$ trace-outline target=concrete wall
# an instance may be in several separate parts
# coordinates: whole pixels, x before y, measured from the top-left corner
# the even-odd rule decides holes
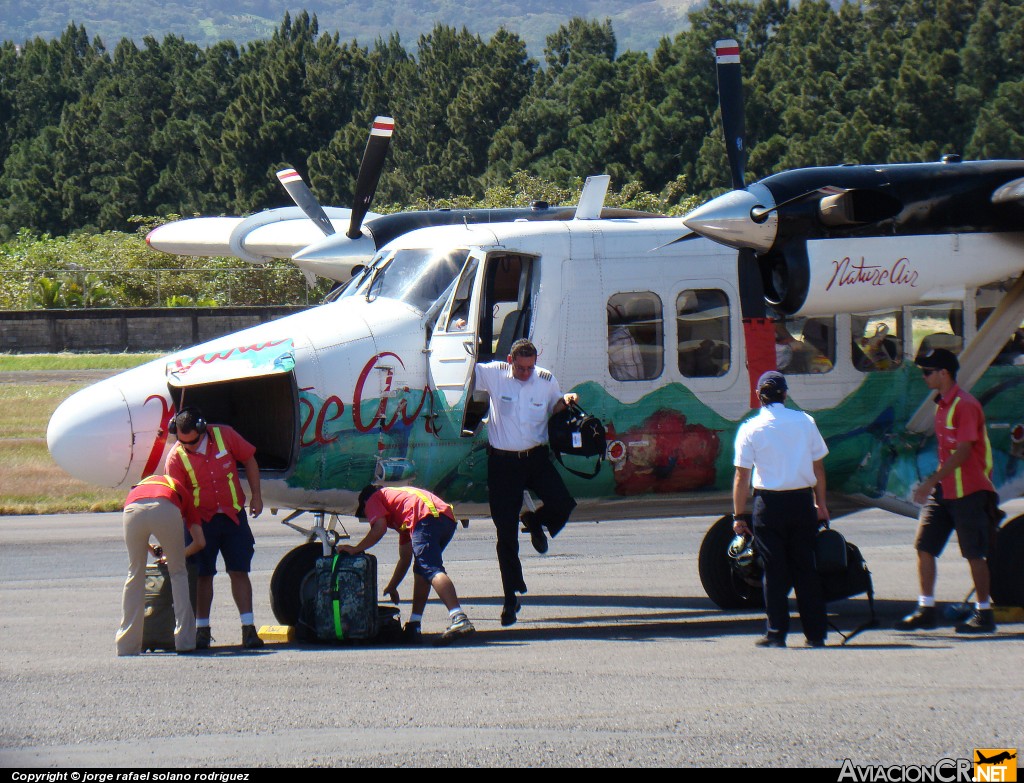
[[[275,306],[267,307],[168,308],[164,309],[130,308],[13,311],[0,311],[0,351],[14,353],[45,353],[65,351],[86,352],[145,352],[168,351],[195,344],[306,309],[306,306]]]

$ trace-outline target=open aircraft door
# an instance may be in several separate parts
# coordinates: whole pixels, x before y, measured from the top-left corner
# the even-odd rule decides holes
[[[442,402],[443,410],[438,411],[437,427],[461,432],[463,437],[473,437],[486,413],[488,404],[486,395],[473,390],[473,371],[476,363],[506,358],[510,346],[517,338],[529,336],[533,319],[533,304],[536,282],[536,258],[502,251],[485,254],[476,249],[470,253],[451,295],[435,323],[429,345],[429,364],[431,385]]]
[[[176,410],[195,405],[202,411],[207,421],[231,426],[256,447],[256,458],[262,473],[285,474],[293,468],[297,454],[297,391],[295,377],[295,350],[291,338],[269,343],[232,348],[185,359],[178,359],[168,364],[166,370],[168,388]]]

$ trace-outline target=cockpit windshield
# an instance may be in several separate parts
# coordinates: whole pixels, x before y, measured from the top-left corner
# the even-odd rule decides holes
[[[469,253],[468,249],[401,249],[394,252],[389,259],[381,261],[376,259],[344,292],[344,296],[363,296],[370,302],[378,297],[402,301],[423,312],[427,311],[430,307],[446,290],[462,269]]]

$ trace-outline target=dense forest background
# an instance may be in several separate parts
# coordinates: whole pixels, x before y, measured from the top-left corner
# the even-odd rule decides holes
[[[542,61],[530,58],[522,37],[501,29],[486,40],[461,29],[438,25],[408,51],[396,36],[366,45],[321,33],[316,15],[286,16],[270,37],[240,46],[227,40],[204,48],[176,36],[119,41],[110,49],[81,26],[70,26],[56,39],[0,44],[0,242],[23,229],[62,236],[77,231],[132,230],[131,215],[243,214],[289,203],[273,174],[286,165],[298,167],[324,204],[347,206],[372,116],[394,115],[398,127],[375,205],[427,203],[459,195],[476,199],[522,172],[564,188],[593,173],[610,173],[616,186],[628,185],[658,194],[665,209],[691,194],[704,196],[729,182],[717,114],[712,45],[718,37],[737,36],[743,45],[750,179],[795,166],[837,163],[934,160],[949,151],[971,158],[1024,157],[1024,1],[1014,0],[873,0],[833,7],[827,2],[717,0],[690,14],[690,28],[648,52],[620,51],[612,23],[574,19],[548,38]]]
[[[111,43],[125,37],[141,43],[147,34],[159,38],[171,33],[204,47],[229,39],[241,44],[270,37],[286,13],[296,15],[303,10],[317,15],[322,32],[338,32],[342,40],[370,42],[397,32],[403,41],[413,42],[439,24],[466,28],[487,38],[503,27],[521,36],[533,57],[542,55],[546,37],[574,17],[611,19],[621,47],[642,51],[653,51],[662,37],[685,28],[687,11],[701,0],[561,0],[557,4],[546,0],[316,0],[100,0],[3,0],[0,16],[0,39],[21,43],[36,36],[46,39],[59,37],[69,23],[84,24],[89,33]]]

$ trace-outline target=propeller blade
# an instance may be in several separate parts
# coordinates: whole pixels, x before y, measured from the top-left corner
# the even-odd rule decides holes
[[[719,101],[733,188],[739,190],[745,187],[745,134],[744,105],[742,89],[742,75],[739,44],[735,39],[724,39],[716,42],[715,47]]]
[[[655,252],[669,246],[682,242],[697,238],[701,235],[696,232],[691,230],[685,234],[660,246],[654,248],[649,252]]]
[[[351,240],[361,236],[361,224],[372,202],[383,168],[384,160],[389,147],[394,129],[394,121],[392,117],[379,116],[374,119],[358,174],[350,223],[347,235]]]
[[[295,203],[317,226],[327,237],[335,233],[334,227],[321,206],[302,178],[294,168],[288,168],[277,172],[277,177]]]

